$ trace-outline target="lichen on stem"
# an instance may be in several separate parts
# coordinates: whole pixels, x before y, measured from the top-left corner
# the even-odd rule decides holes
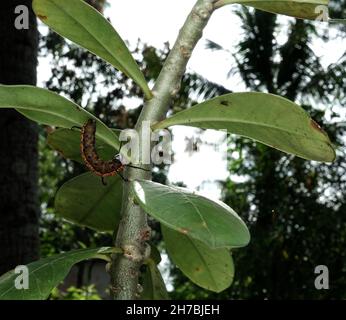
[[[166,60],[159,76],[152,91],[154,97],[145,104],[138,120],[136,127],[140,137],[142,137],[143,125],[143,121],[150,121],[152,124],[165,118],[171,100],[179,91],[182,78],[186,69],[187,64],[196,45],[202,36],[203,31],[215,9],[216,0],[198,0],[186,20],[171,51]],[[148,249],[146,241],[148,240],[149,230],[146,214],[135,201],[131,182],[124,183],[122,212],[121,214],[122,218],[117,231],[115,246],[123,249],[124,254],[113,254],[111,268],[110,267],[113,298],[120,300],[129,300],[138,298],[139,274],[140,268],[148,254]],[[151,179],[151,173],[127,167],[125,173],[130,182],[138,179]]]

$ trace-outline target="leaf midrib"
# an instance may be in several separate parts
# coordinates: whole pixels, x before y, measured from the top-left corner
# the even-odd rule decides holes
[[[226,123],[230,123],[250,125],[281,131],[286,133],[292,135],[305,138],[306,139],[314,141],[315,140],[323,142],[328,142],[328,140],[324,140],[316,138],[317,139],[313,139],[307,134],[306,136],[292,131],[291,130],[283,129],[281,127],[258,123],[257,122],[241,120],[237,119],[231,119],[229,120],[224,118],[216,117],[212,117],[207,119],[203,118],[195,118],[194,116],[193,121],[188,122],[183,120],[177,121],[179,122],[174,122],[172,117],[172,122],[168,117],[167,122],[163,121],[161,125],[165,125],[164,127],[159,125],[158,128],[163,128],[167,127],[165,123],[169,126],[178,125],[190,125],[198,123],[202,123],[211,122],[213,121],[218,123],[222,122]],[[321,135],[324,136],[323,132]]]
[[[81,123],[76,121],[73,119],[67,117],[62,114],[57,112],[51,111],[47,109],[46,110],[44,106],[39,105],[38,107],[26,106],[25,107],[19,106],[12,106],[16,109],[22,110],[20,109],[38,112],[43,113],[47,113],[47,114],[55,116],[73,124],[77,124],[80,125]],[[110,142],[106,136],[99,133],[96,133],[96,135],[101,137],[102,139],[103,140],[115,148],[117,148],[112,142],[111,140]],[[93,115],[88,113],[87,114],[92,117],[93,117]],[[81,111],[84,110],[83,112],[87,112],[86,110],[82,109],[81,110]],[[105,129],[109,127],[104,128]]]

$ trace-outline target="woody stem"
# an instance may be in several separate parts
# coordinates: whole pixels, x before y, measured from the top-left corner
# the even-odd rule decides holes
[[[214,7],[216,0],[198,0],[187,18],[169,55],[166,60],[153,89],[153,93],[154,97],[145,104],[138,120],[136,128],[140,138],[140,150],[146,138],[150,142],[150,137],[144,136],[145,132],[145,124],[147,121],[152,124],[165,118],[170,102],[180,90],[181,80],[194,48],[202,36],[203,30],[207,24],[215,8]],[[145,213],[138,204],[135,203],[133,191],[130,183],[125,183],[123,195],[122,218],[118,229],[115,246],[124,249],[124,255],[116,254],[112,255],[111,277],[113,295],[115,299],[124,300],[137,298],[137,294],[139,279],[139,270],[145,257],[146,244],[148,231],[147,217]],[[129,180],[143,179],[150,180],[152,175],[148,172],[128,167],[126,173]],[[150,170],[150,164],[145,167]]]

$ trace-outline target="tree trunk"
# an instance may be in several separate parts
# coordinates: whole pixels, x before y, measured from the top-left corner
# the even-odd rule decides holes
[[[39,215],[38,192],[38,130],[37,125],[30,121],[14,110],[6,109],[0,111],[0,275],[20,264],[25,264],[37,259],[39,255]],[[31,9],[31,0],[1,0],[0,5],[0,84],[36,84],[36,74],[38,43],[38,37],[36,19]],[[15,14],[15,8],[20,5],[24,5],[29,8],[30,18],[29,29],[16,30],[15,21],[19,14]]]

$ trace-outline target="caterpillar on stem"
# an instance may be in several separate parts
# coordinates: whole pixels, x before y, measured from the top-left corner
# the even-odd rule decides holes
[[[117,155],[111,160],[104,160],[100,158],[96,150],[96,119],[89,119],[83,126],[81,129],[80,152],[83,160],[87,168],[91,171],[98,176],[102,177],[102,182],[105,186],[104,178],[118,174],[125,182],[129,181],[123,177],[120,172],[122,172],[126,166],[143,170],[148,172],[148,170],[138,167],[130,165],[123,164],[119,158],[119,155]]]

